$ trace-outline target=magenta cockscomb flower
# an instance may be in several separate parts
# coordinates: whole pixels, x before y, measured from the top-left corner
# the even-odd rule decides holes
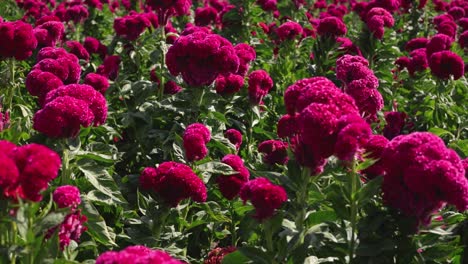
[[[96,264],[125,264],[129,263],[150,264],[183,264],[184,262],[177,260],[173,258],[167,253],[163,251],[158,250],[154,250],[143,246],[137,245],[139,246],[130,246],[120,251],[109,251],[105,252],[99,256],[96,260]]]
[[[112,55],[105,58],[102,64],[97,68],[96,73],[104,76],[110,79],[111,80],[115,80],[118,76],[121,59],[120,56],[116,55]]]
[[[230,73],[237,73],[239,66],[239,59],[234,48],[230,42],[219,35],[206,33],[202,31],[197,31],[188,35],[179,37],[170,48],[166,56],[167,67],[172,75],[176,76],[180,74],[186,83],[192,86],[198,86],[209,85],[221,74],[226,75]]]
[[[208,128],[202,124],[199,123],[195,123],[188,126],[185,131],[183,137],[183,143],[186,157],[188,161],[194,161],[203,159],[207,155],[208,151],[205,145],[210,141],[211,137],[210,132]]]
[[[319,23],[317,27],[317,31],[318,35],[323,36],[327,36],[336,37],[345,35],[347,33],[347,29],[342,19],[336,17],[330,16],[332,17],[325,17],[327,18],[320,19]]]
[[[256,53],[254,48],[249,45],[245,43],[242,43],[235,45],[234,48],[239,59],[239,67],[236,73],[237,74],[243,76],[245,76],[249,70],[250,64],[256,57]]]
[[[449,79],[451,75],[456,80],[460,78],[464,75],[464,62],[462,58],[457,54],[453,52],[445,50],[438,52],[432,54],[429,59],[429,66],[433,75],[441,79]]]
[[[242,136],[241,132],[235,129],[229,129],[225,132],[225,136],[236,148],[238,151],[242,143]]]
[[[427,49],[425,48],[419,48],[421,49],[416,49],[412,51],[411,50],[409,63],[407,67],[410,74],[410,75],[414,75],[417,72],[421,72],[428,68],[429,66],[427,58]]]
[[[458,210],[463,211],[468,209],[468,180],[465,176],[465,172],[460,158],[455,151],[448,149],[440,138],[430,133],[424,132],[418,132],[407,135],[401,135],[390,141],[382,154],[381,161],[385,169],[384,180],[382,186],[384,202],[388,205],[399,210],[405,215],[414,217],[420,224],[427,225],[431,222],[431,214],[443,207],[447,203],[456,206]]]
[[[273,86],[273,81],[267,72],[263,70],[257,70],[250,73],[248,83],[248,89],[249,99],[252,104],[258,104],[262,101],[263,97],[267,95],[270,90]]]
[[[366,21],[365,21],[370,32],[372,32],[374,36],[378,39],[382,39],[384,34],[384,27],[393,27],[394,23],[394,19],[391,13],[389,13],[386,9],[377,7],[373,7],[375,8],[370,9],[366,15]]]
[[[16,147],[5,154],[14,161],[18,170],[19,176],[17,184],[3,191],[7,191],[6,196],[16,199],[17,197],[36,202],[42,200],[41,192],[47,189],[49,182],[56,178],[61,165],[61,160],[58,154],[45,146],[33,143],[19,147]]]
[[[1,192],[0,195],[0,199],[5,196],[7,196],[5,194],[9,192],[10,189],[15,188],[18,182],[19,178],[19,172],[14,160],[8,155],[4,154],[5,153],[0,153],[0,188]],[[0,143],[1,145],[1,140]]]
[[[232,167],[232,169],[238,172],[237,174],[229,175],[220,175],[216,177],[216,182],[222,194],[226,199],[231,200],[235,198],[239,193],[243,185],[249,180],[250,174],[244,164],[242,160],[238,155],[228,154],[220,161]]]
[[[32,26],[29,24],[19,20],[12,22],[0,22],[0,57],[8,58],[13,57],[17,60],[24,60],[30,57],[36,48],[38,44],[37,40],[34,34]]]
[[[38,45],[44,47],[55,47],[56,43],[61,40],[64,34],[64,26],[62,22],[56,21],[48,21],[36,27],[33,31],[36,38],[38,42]]]
[[[198,7],[195,11],[195,25],[198,26],[207,26],[211,24],[216,22],[218,17],[218,11],[213,7],[209,6],[206,6],[202,7]]]
[[[429,41],[427,38],[423,37],[418,37],[420,38],[414,38],[408,41],[405,46],[405,50],[408,51],[412,51],[416,49],[422,48],[426,48],[426,46]]]
[[[110,85],[108,79],[104,76],[94,73],[90,73],[88,74],[87,74],[84,80],[84,84],[88,85],[94,88],[94,89],[102,94],[105,94]]]
[[[241,199],[246,203],[249,200],[255,208],[256,212],[254,217],[260,220],[264,220],[269,218],[273,216],[276,210],[280,208],[283,203],[287,201],[287,196],[286,192],[282,186],[275,185],[265,178],[260,177],[250,181],[245,184],[242,188],[240,194]]]
[[[175,208],[183,199],[191,198],[197,202],[205,202],[207,197],[207,191],[203,182],[192,170],[189,166],[174,162],[162,162],[156,169],[152,168],[146,168],[142,173],[140,179],[140,185],[145,189],[154,191],[168,205]]]
[[[407,115],[405,112],[392,111],[390,112],[386,112],[385,111],[384,116],[386,123],[385,128],[384,126],[383,134],[386,138],[390,140],[399,135],[400,135],[406,123]]]
[[[430,57],[433,53],[445,50],[449,50],[450,49],[453,42],[452,38],[444,34],[437,34],[431,38],[428,42],[426,46],[426,50],[427,58],[431,58]]]
[[[301,25],[297,23],[292,21],[288,21],[280,25],[276,30],[276,32],[278,36],[281,41],[290,40],[302,35],[303,29]]]
[[[215,81],[215,88],[217,93],[224,96],[228,96],[236,93],[239,92],[244,85],[244,77],[239,75],[234,74],[230,74],[226,76],[220,75]]]
[[[67,40],[66,45],[70,53],[75,55],[76,56],[80,59],[87,61],[89,61],[90,55],[88,52],[80,42],[76,41],[68,41]]]
[[[128,16],[120,17],[115,19],[113,27],[117,35],[122,36],[131,41],[135,40],[148,28],[152,26],[151,22],[146,14],[140,14],[135,12],[131,12]]]
[[[268,140],[261,143],[260,143],[257,150],[265,155],[263,159],[264,162],[271,165],[276,164],[286,164],[288,161],[288,152],[287,154],[288,147],[288,143],[282,141],[276,140]]]
[[[101,43],[98,39],[91,37],[86,37],[83,45],[86,50],[87,50],[89,54],[99,54],[103,59],[107,54],[107,47]]]
[[[283,138],[292,137],[296,134],[298,129],[297,125],[296,116],[287,114],[281,117],[277,124],[277,133],[278,137]]]
[[[223,260],[226,255],[233,252],[237,250],[236,247],[232,246],[227,246],[229,247],[221,248],[215,248],[209,252],[207,257],[204,261],[203,264],[221,264]]]
[[[380,160],[383,152],[388,144],[389,140],[383,136],[379,135],[371,135],[368,140],[363,146],[366,157],[377,161],[374,164],[367,168],[361,171],[360,173],[365,176],[367,180],[369,180],[384,174],[385,168]]]
[[[53,193],[53,198],[54,202],[58,205],[59,208],[63,208],[68,207],[74,209],[81,203],[80,192],[80,190],[75,186],[69,185],[65,185],[57,188]]]
[[[39,97],[39,105],[43,105],[46,96],[48,92],[58,88],[63,85],[62,80],[51,72],[44,72],[40,70],[33,70],[27,75],[25,85],[28,91],[31,95]]]

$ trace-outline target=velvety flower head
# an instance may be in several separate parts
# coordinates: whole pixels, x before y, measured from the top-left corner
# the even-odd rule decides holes
[[[365,78],[372,73],[373,76],[372,71],[368,67],[369,63],[366,59],[360,56],[345,55],[341,57],[336,61],[336,70],[335,68],[337,78],[345,83],[348,83],[354,80],[361,79]]]
[[[226,255],[233,252],[237,250],[236,247],[232,246],[227,246],[229,247],[221,248],[215,248],[209,252],[207,257],[204,261],[203,264],[221,264],[223,260]]]
[[[179,37],[171,47],[166,55],[166,64],[171,74],[175,76],[182,74],[182,77],[187,84],[194,86],[210,85],[216,78],[220,74],[226,75],[230,73],[236,73],[239,67],[239,59],[234,48],[230,42],[219,35],[206,33],[201,31],[198,31],[188,35]]]
[[[58,154],[45,146],[33,143],[19,147],[17,147],[11,152],[9,156],[15,163],[19,173],[19,179],[16,187],[8,190],[8,196],[14,199],[17,197],[36,202],[42,200],[41,192],[47,189],[49,182],[56,178],[61,165],[61,160]]]
[[[87,61],[88,61],[90,56],[88,52],[83,46],[82,44],[76,41],[68,41],[67,40],[66,45],[70,53],[74,54],[76,56],[80,59]]]
[[[450,49],[453,42],[452,38],[444,34],[437,34],[431,38],[428,43],[426,47],[426,50],[427,58],[430,58],[431,55],[436,52]]]
[[[426,48],[426,46],[429,41],[428,39],[424,37],[419,37],[421,38],[416,38],[412,39],[406,43],[405,48],[406,51],[412,51],[416,49],[422,48]]]
[[[96,90],[102,94],[105,94],[110,85],[108,79],[104,76],[94,73],[90,73],[88,74],[87,74],[84,80],[84,84],[88,85],[92,87]]]
[[[72,84],[68,85],[62,86],[48,93],[45,102],[46,106],[50,102],[60,97],[67,96],[72,97],[83,101],[87,103],[89,108],[92,112],[94,117],[93,122],[94,126],[98,126],[104,124],[107,118],[107,103],[105,97],[101,93],[97,91],[92,87],[88,85],[84,84]]]
[[[384,174],[385,169],[380,159],[381,156],[387,145],[389,140],[383,136],[379,135],[371,135],[368,140],[363,146],[366,154],[366,158],[377,160],[374,164],[365,169],[360,172],[363,175],[369,180]]]
[[[0,22],[0,57],[4,57],[6,58],[13,57],[17,60],[24,60],[30,57],[37,46],[38,43],[36,38],[34,35],[33,29],[31,25],[22,21],[16,21],[12,22]]]
[[[381,161],[385,169],[384,180],[382,186],[384,202],[388,205],[399,210],[404,214],[416,218],[420,224],[426,225],[430,223],[431,214],[442,207],[446,203],[456,206],[458,210],[463,211],[468,209],[468,180],[465,176],[462,162],[456,152],[446,147],[442,139],[428,132],[418,132],[399,136],[389,142],[382,155]]]
[[[60,58],[65,57],[74,63],[79,64],[79,59],[74,54],[68,53],[65,49],[61,48],[49,47],[45,47],[40,50],[39,51],[36,58],[36,62],[39,62],[45,59],[52,59],[56,60]]]
[[[240,150],[239,149],[242,143],[242,136],[241,132],[235,129],[228,129],[225,133],[225,137],[233,144],[236,146],[236,150]]]
[[[461,34],[460,35],[458,41],[459,44],[462,49],[464,49],[468,48],[468,30],[466,31],[465,31]]]
[[[264,220],[272,217],[276,209],[279,209],[283,203],[287,201],[287,195],[283,187],[276,185],[272,184],[268,179],[260,177],[250,181],[245,184],[242,188],[240,194],[241,199],[246,203],[249,199],[256,210],[256,213],[254,217],[260,220]]]
[[[457,25],[456,23],[452,21],[448,21],[448,22],[441,23],[441,24],[437,26],[437,33],[442,34],[444,34],[452,38],[455,38],[457,31]]]
[[[164,94],[169,94],[171,95],[176,94],[182,91],[182,87],[181,87],[175,82],[171,80],[168,80],[164,85]]]
[[[64,17],[65,21],[72,21],[76,24],[84,22],[88,17],[89,16],[89,12],[87,8],[83,5],[74,5],[66,9]]]
[[[37,112],[35,114],[33,118],[33,128],[38,131],[45,134],[50,137],[55,138],[62,138],[75,137],[78,135],[81,126],[86,127],[90,126],[94,119],[94,115],[87,102],[70,96],[61,96],[45,104],[43,108]]]
[[[399,57],[395,62],[395,64],[400,72],[402,70],[405,68],[409,68],[408,67],[410,63],[410,58],[409,58],[405,56],[401,56],[403,57]]]
[[[258,151],[263,153],[265,155],[263,159],[264,162],[271,165],[276,164],[286,164],[288,161],[288,155],[287,151],[288,147],[288,143],[282,141],[276,140],[268,140],[261,143],[260,143],[258,147]]]
[[[461,18],[458,22],[458,24],[461,28],[462,26],[463,31],[464,31],[468,30],[468,17],[464,17],[466,18]]]
[[[186,157],[188,161],[194,161],[203,159],[207,155],[208,151],[205,145],[210,141],[211,137],[210,132],[207,127],[199,123],[195,123],[188,126],[185,131],[183,137],[183,141],[185,152]]]
[[[146,29],[151,27],[151,22],[148,18],[146,14],[132,13],[124,17],[116,18],[114,21],[114,29],[117,35],[122,36],[131,41],[137,39]]]
[[[66,216],[64,220],[59,227],[58,237],[59,235],[60,246],[62,250],[71,243],[72,240],[78,242],[81,235],[88,229],[84,224],[88,220],[86,216],[81,214],[79,210],[75,212]]]
[[[144,184],[153,183],[150,187],[146,186],[145,189],[150,189],[157,193],[166,204],[172,207],[176,207],[183,199],[191,198],[197,202],[205,202],[207,197],[207,191],[203,182],[192,170],[189,166],[174,162],[162,162],[155,171],[144,171],[146,175],[140,183]]]
[[[196,26],[190,23],[187,23],[185,29],[178,35],[182,36],[186,36],[192,34],[196,32],[201,31],[207,34],[211,34],[213,33],[211,29],[209,27],[205,26]],[[174,28],[174,33],[178,32],[175,29]]]
[[[276,11],[277,9],[277,0],[257,0],[256,3],[265,11]]]
[[[295,115],[291,115],[287,114],[282,116],[278,122],[277,127],[277,133],[278,137],[283,138],[291,137],[295,135],[297,132],[298,127],[296,117]]]
[[[200,26],[207,26],[211,24],[212,23],[216,22],[218,14],[218,12],[214,7],[208,6],[204,6],[206,7],[198,7],[195,11],[195,25]]]
[[[114,80],[116,79],[118,75],[121,58],[117,55],[113,55],[105,58],[103,62],[97,69],[96,73],[104,76],[110,79],[110,80]]]
[[[154,10],[156,10],[160,16],[166,17],[174,15],[180,16],[184,15],[188,13],[192,4],[191,0],[166,0],[162,1],[158,0],[147,0],[146,3],[149,6]]]
[[[407,115],[405,112],[392,111],[390,112],[385,112],[384,115],[386,123],[385,128],[384,126],[383,134],[386,138],[390,140],[399,135],[404,127],[406,123]]]
[[[10,126],[10,115],[8,111],[2,112],[2,108],[0,103],[0,132],[4,130],[9,128]]]
[[[394,25],[394,21],[393,17],[389,12],[382,8],[375,7],[370,10],[367,14],[367,16],[366,23],[368,27],[370,32],[372,32],[375,37],[379,39],[382,39],[384,34],[384,27],[391,27]]]
[[[39,46],[48,47],[54,47],[59,40],[63,37],[64,33],[64,26],[62,22],[56,21],[48,21],[36,27],[33,31],[36,38]]]
[[[426,48],[419,48],[421,49],[416,49],[411,52],[410,54],[410,58],[408,66],[408,70],[410,74],[410,75],[414,75],[415,72],[419,72],[423,71],[429,67],[428,61],[427,58],[427,52]]]
[[[268,94],[269,90],[273,87],[273,81],[267,72],[263,70],[257,70],[250,73],[248,83],[248,91],[250,102],[254,104],[259,104],[264,96]]]
[[[331,16],[332,17],[327,17],[320,20],[318,25],[317,30],[318,35],[323,36],[330,36],[334,37],[341,36],[345,35],[347,33],[347,29],[346,26],[343,21],[339,18]]]
[[[355,45],[350,39],[343,37],[339,37],[335,40],[340,43],[341,43],[339,50],[345,53],[346,54],[363,56],[358,46]]]
[[[354,100],[359,109],[359,113],[367,119],[372,120],[376,119],[377,112],[381,110],[384,105],[384,101],[382,96],[378,90],[374,88],[374,82],[367,79],[361,79],[350,82],[346,87],[345,92],[351,96]]]
[[[235,93],[239,92],[244,85],[244,77],[239,75],[234,74],[230,74],[227,76],[220,75],[215,81],[215,88],[217,93],[224,96],[231,95]]]
[[[359,116],[355,114],[349,114],[341,117],[338,121],[337,126],[339,131],[335,145],[334,154],[338,159],[348,161],[353,159],[358,150],[365,144],[372,133],[371,129],[368,123],[363,119]]]
[[[80,190],[75,186],[69,185],[59,186],[53,193],[53,198],[54,202],[58,205],[59,208],[66,208],[64,207],[76,208],[81,202],[80,194]]]
[[[129,263],[154,264],[183,264],[184,262],[173,259],[170,255],[163,251],[150,249],[144,246],[136,245],[138,246],[130,246],[118,252],[114,251],[109,251],[105,252],[99,256],[96,260],[96,264],[125,264]]]
[[[235,198],[239,193],[243,185],[249,180],[250,174],[244,164],[242,160],[239,156],[231,154],[227,155],[220,161],[232,167],[232,169],[238,172],[237,174],[229,175],[221,175],[217,176],[216,181],[220,190],[222,194],[226,199],[231,200]]]
[[[31,95],[39,97],[39,105],[43,105],[46,96],[48,92],[57,88],[63,85],[63,81],[51,72],[44,72],[40,70],[32,70],[26,77],[25,85],[28,91]]]
[[[256,57],[256,53],[254,48],[249,45],[245,43],[242,43],[235,45],[234,48],[239,59],[239,66],[238,70],[236,74],[243,76],[245,76],[249,70],[250,64]]]
[[[447,13],[451,15],[454,19],[456,21],[457,21],[462,18],[465,17],[465,9],[464,9],[461,7],[458,6],[454,6],[450,8]]]
[[[445,50],[438,52],[432,54],[429,59],[429,66],[433,75],[441,79],[449,79],[451,75],[456,80],[460,78],[464,75],[464,62],[462,58],[457,54],[453,52]]]
[[[281,41],[284,41],[288,39],[293,39],[297,36],[301,36],[303,30],[301,25],[297,23],[292,21],[288,21],[279,26],[276,30],[276,32],[278,36]]]
[[[39,70],[45,72],[49,72],[53,74],[62,80],[64,84],[68,84],[77,83],[80,77],[81,71],[81,67],[78,62],[74,61],[75,55],[74,57],[68,56],[62,56],[56,59],[50,58],[45,58],[39,61],[33,66],[32,70]]]
[[[83,45],[90,55],[91,54],[99,54],[103,59],[107,54],[107,47],[101,43],[98,39],[91,37],[86,37]]]
[[[300,111],[311,102],[307,102],[302,105],[301,109],[298,109],[298,99],[304,95],[305,91],[310,89],[317,90],[325,90],[338,91],[338,89],[333,82],[324,77],[314,77],[310,78],[304,79],[298,81],[287,88],[285,92],[284,99],[285,105],[288,113],[293,115],[296,111]]]
[[[7,193],[9,189],[13,188],[17,185],[19,178],[19,172],[14,160],[12,159],[7,155],[1,152],[0,153],[0,189],[3,193],[0,193],[0,198],[4,196],[6,191]]]

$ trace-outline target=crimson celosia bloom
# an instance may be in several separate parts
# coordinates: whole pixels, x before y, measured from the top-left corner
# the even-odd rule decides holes
[[[31,70],[40,70],[44,72],[49,72],[61,79],[64,84],[77,83],[80,77],[81,71],[81,67],[79,63],[79,59],[73,54],[69,53],[65,50],[61,48],[55,48],[47,47],[40,50],[37,57],[37,62]]]
[[[236,251],[236,247],[232,246],[228,246],[230,247],[222,248],[215,248],[209,252],[207,257],[204,261],[203,263],[206,264],[221,264],[223,260],[226,255],[235,251]]]
[[[449,51],[441,51],[432,54],[429,59],[429,66],[433,75],[441,79],[449,79],[451,75],[456,80],[460,78],[464,75],[464,62],[462,58],[457,54],[453,52]]]
[[[26,80],[25,85],[28,91],[31,95],[39,97],[39,105],[43,105],[46,96],[48,92],[57,88],[63,85],[62,80],[51,72],[44,72],[40,70],[32,70],[27,76]]]
[[[248,83],[248,91],[250,102],[253,104],[259,104],[262,100],[263,97],[268,94],[269,90],[273,87],[273,81],[267,72],[263,70],[257,70],[250,73]]]
[[[432,37],[429,41],[426,46],[426,50],[427,58],[431,58],[430,57],[433,53],[445,50],[449,50],[450,49],[453,42],[452,38],[444,34],[436,34],[436,35]]]
[[[407,114],[404,112],[393,111],[389,112],[385,112],[384,115],[386,123],[385,128],[384,126],[383,134],[386,138],[390,140],[399,135],[404,127],[406,123]]]
[[[188,126],[185,131],[183,137],[183,141],[185,152],[186,157],[188,161],[194,161],[203,159],[207,155],[208,151],[205,145],[210,141],[211,137],[210,131],[203,124],[195,123]]]
[[[229,175],[220,175],[216,177],[216,182],[222,194],[226,199],[231,200],[235,198],[239,193],[243,185],[249,180],[250,174],[244,164],[242,160],[238,155],[228,154],[220,161],[232,167],[232,169],[238,172],[237,174]]]
[[[215,88],[217,93],[224,96],[232,95],[233,94],[239,92],[244,85],[244,77],[239,75],[234,74],[230,74],[227,76],[220,75],[215,81]]]
[[[156,169],[152,168],[146,168],[142,173],[140,179],[140,184],[144,189],[151,190],[158,194],[165,203],[171,207],[175,207],[184,199],[191,198],[197,202],[205,202],[207,197],[207,191],[203,182],[192,170],[189,166],[174,162],[163,162]]]
[[[254,48],[249,45],[245,43],[242,43],[235,45],[234,48],[239,59],[239,66],[238,71],[235,73],[242,76],[245,76],[249,70],[250,64],[256,57],[256,53]]]
[[[245,204],[249,199],[255,208],[256,212],[254,217],[260,220],[264,220],[273,216],[275,210],[280,208],[283,203],[287,201],[287,195],[283,187],[275,185],[265,178],[260,177],[250,181],[245,184],[241,189],[240,196]]]
[[[168,80],[164,85],[164,94],[169,94],[171,95],[176,94],[182,91],[182,87],[181,87],[175,82],[171,80]]]
[[[377,160],[374,164],[365,169],[361,171],[361,174],[365,176],[369,180],[384,174],[385,168],[380,160],[382,154],[388,144],[389,140],[383,136],[379,135],[371,135],[368,140],[363,147],[368,158],[372,159]]]
[[[440,138],[430,133],[424,132],[418,132],[407,135],[399,136],[390,141],[383,153],[381,160],[385,169],[384,180],[382,184],[383,197],[386,204],[401,211],[405,215],[415,217],[422,225],[429,225],[431,218],[431,214],[441,208],[446,203],[456,206],[458,210],[463,211],[468,209],[468,183],[462,163],[455,151],[448,149]]]
[[[59,40],[61,40],[61,39],[64,34],[64,26],[62,22],[56,21],[48,21],[36,27],[33,31],[36,38],[39,46],[48,47],[54,47]]]
[[[407,42],[405,46],[405,50],[408,51],[412,51],[416,49],[423,48],[425,48],[427,44],[429,41],[428,39],[424,37],[419,37],[421,38],[414,38]]]
[[[265,155],[263,159],[264,162],[271,165],[276,164],[286,164],[288,160],[288,156],[287,151],[288,147],[288,143],[282,141],[276,140],[268,140],[261,143],[260,143],[258,147],[258,151],[261,152]]]
[[[88,17],[89,16],[89,12],[86,6],[82,5],[74,5],[66,9],[64,17],[65,21],[72,21],[76,24],[84,22]]]
[[[34,35],[32,26],[22,21],[16,21],[12,22],[0,22],[0,57],[13,57],[17,60],[24,60],[31,56],[38,43],[36,38]]]
[[[6,195],[14,199],[18,197],[35,202],[42,200],[41,192],[47,189],[49,182],[56,178],[61,165],[61,160],[58,154],[45,146],[34,143],[15,148],[8,153],[7,154],[15,163],[19,173],[19,178],[17,184],[7,189],[8,193]]]
[[[85,84],[72,84],[68,85],[62,86],[48,93],[45,102],[46,106],[50,102],[51,102],[60,97],[67,96],[75,98],[86,102],[89,108],[92,112],[94,116],[93,121],[94,126],[98,126],[104,124],[107,118],[107,103],[105,97],[100,93],[90,86]]]
[[[86,84],[93,87],[96,90],[102,94],[106,94],[105,93],[109,87],[110,84],[109,83],[108,79],[104,76],[98,74],[92,73],[88,73],[90,74],[87,74],[84,80],[84,84]]]
[[[145,14],[140,14],[132,12],[129,15],[115,19],[113,27],[117,35],[122,36],[131,41],[136,40],[146,29],[151,27],[151,22]]]
[[[297,23],[292,21],[288,21],[279,26],[276,30],[276,32],[280,40],[283,41],[289,39],[293,39],[297,36],[301,36],[303,30],[300,24]]]
[[[419,72],[423,71],[429,67],[428,62],[426,54],[427,54],[426,48],[419,48],[421,49],[416,49],[411,52],[410,54],[410,58],[408,66],[408,71],[410,75],[414,75],[415,72]]]
[[[166,63],[169,70],[172,75],[176,76],[180,74],[186,83],[192,86],[210,85],[220,73],[226,75],[230,73],[236,73],[239,67],[239,59],[234,48],[230,42],[219,35],[206,33],[202,31],[197,31],[188,35],[179,37],[169,49],[166,55]]]
[[[2,112],[2,108],[0,103],[0,132],[4,130],[9,128],[10,126],[10,115],[8,111]]]
[[[337,126],[339,131],[335,145],[334,151],[334,155],[341,160],[352,160],[359,148],[361,148],[368,140],[372,133],[371,129],[368,123],[363,119],[359,116],[355,114],[349,114],[341,117],[338,121]]]
[[[60,138],[75,137],[78,135],[81,126],[86,127],[90,126],[94,119],[94,115],[87,102],[70,96],[61,96],[45,104],[43,108],[37,112],[35,114],[33,118],[33,128],[38,131],[45,134],[50,137],[55,138]]]
[[[68,41],[67,40],[66,45],[70,53],[75,55],[76,56],[80,59],[87,61],[89,60],[90,56],[88,52],[83,46],[82,44],[76,41]]]
[[[19,178],[19,172],[17,167],[13,159],[12,159],[7,155],[3,153],[0,153],[0,189],[3,193],[0,193],[0,200],[4,195],[5,197],[5,193],[9,191],[9,189],[14,187],[17,183]]]
[[[129,263],[150,264],[183,264],[183,262],[173,259],[170,255],[163,251],[158,250],[154,250],[143,246],[137,245],[139,246],[130,246],[120,251],[109,251],[105,252],[99,256],[96,260],[96,264],[125,264]]]
[[[216,21],[218,15],[218,11],[213,7],[209,6],[204,6],[206,7],[198,7],[195,11],[195,25],[198,26],[207,26],[211,23],[217,22]]]
[[[83,45],[90,55],[91,54],[99,54],[103,59],[107,53],[107,47],[101,43],[98,39],[91,37],[86,37]]]
[[[333,17],[328,17],[321,19],[320,20],[318,25],[317,30],[318,35],[323,36],[327,36],[336,37],[344,35],[348,32],[346,26],[342,20],[336,17],[331,16]]]
[[[69,185],[65,185],[57,188],[53,193],[53,198],[54,202],[58,205],[59,208],[62,208],[69,207],[73,209],[77,207],[81,202],[80,194],[80,190],[75,186]]]
[[[368,11],[368,12],[366,16],[366,23],[368,27],[370,32],[372,32],[375,37],[381,40],[384,34],[384,27],[392,27],[394,24],[394,19],[392,15],[386,10],[382,8],[376,7],[375,7]]]
[[[241,132],[235,129],[228,129],[225,133],[225,137],[233,144],[235,145],[237,151],[240,147],[242,143],[242,136]]]
[[[278,122],[277,127],[277,135],[281,138],[285,138],[294,136],[297,132],[297,126],[296,119],[295,115],[291,115],[287,114],[287,115],[282,116]]]
[[[75,212],[66,216],[64,220],[57,228],[59,229],[58,233],[60,245],[60,247],[62,250],[71,243],[72,240],[78,242],[83,232],[87,231],[87,227],[83,225],[88,220],[86,216],[81,214],[79,210]],[[54,230],[56,229],[51,229]]]
[[[118,75],[121,58],[117,55],[113,55],[105,58],[102,64],[97,68],[96,73],[104,76],[110,79],[110,80],[114,80],[116,79]]]
[[[466,31],[465,31],[461,34],[460,35],[458,41],[459,44],[462,49],[468,48],[468,30]]]
[[[276,11],[277,9],[277,0],[257,0],[256,3],[265,11]]]

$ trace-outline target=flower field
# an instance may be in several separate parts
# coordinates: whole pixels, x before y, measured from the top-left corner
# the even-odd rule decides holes
[[[138,0],[0,0],[0,263],[176,264],[181,263],[227,264],[248,263],[268,264],[363,263],[468,263],[468,85],[465,65],[468,60],[468,1],[460,0]]]

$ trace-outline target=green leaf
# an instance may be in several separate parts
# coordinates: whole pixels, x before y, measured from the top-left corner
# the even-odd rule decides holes
[[[231,253],[226,255],[223,259],[222,262],[222,264],[238,264],[249,263],[253,263],[251,260],[239,251],[235,251]]]
[[[245,256],[257,264],[271,264],[273,261],[271,257],[265,252],[258,248],[252,247],[242,247],[237,249]]]
[[[234,171],[231,166],[228,165],[224,163],[215,161],[211,161],[197,166],[197,169],[202,172],[208,172],[213,174],[222,175],[231,175],[236,174],[239,172]]]
[[[380,189],[383,179],[384,178],[380,176],[375,178],[363,185],[363,187],[358,191],[357,196],[357,200],[359,204],[361,207],[366,204],[376,195],[380,193]]]
[[[82,203],[83,207],[83,213],[88,219],[86,224],[88,228],[87,232],[97,241],[105,245],[110,246],[117,246],[115,242],[115,234],[110,232],[110,228],[107,225],[105,221],[91,202],[87,199],[83,199]]]
[[[34,233],[39,235],[51,228],[56,226],[62,223],[65,218],[65,216],[69,213],[68,210],[67,211],[59,212],[53,212],[48,214],[47,216],[40,220],[40,221],[34,228]]]
[[[451,132],[441,128],[437,127],[433,127],[429,129],[428,132],[430,132],[440,137],[444,136],[445,135],[449,135],[453,137],[455,136],[451,133]]]

